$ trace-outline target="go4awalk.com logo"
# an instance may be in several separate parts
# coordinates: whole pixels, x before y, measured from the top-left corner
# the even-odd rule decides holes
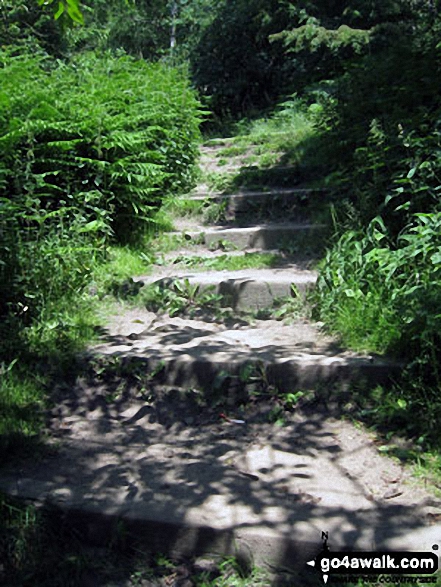
[[[430,575],[438,571],[438,556],[432,552],[346,552],[331,552],[328,543],[328,533],[322,533],[323,548],[321,552],[314,560],[308,561],[308,565],[315,568],[322,573],[324,583],[327,584],[331,575],[405,575]],[[438,546],[434,545],[433,550],[438,550]]]

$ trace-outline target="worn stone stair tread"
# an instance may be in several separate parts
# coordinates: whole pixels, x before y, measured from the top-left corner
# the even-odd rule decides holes
[[[294,197],[311,195],[324,194],[330,191],[325,188],[315,188],[298,186],[293,188],[273,187],[263,190],[257,190],[242,188],[237,189],[234,193],[225,193],[217,191],[208,190],[197,190],[186,196],[182,199],[191,200],[227,200],[231,201],[236,199],[241,200],[248,198],[251,200],[256,199],[264,199],[281,196],[289,197],[290,196]]]
[[[172,265],[168,266],[163,266],[156,268],[154,274],[133,277],[133,281],[143,281],[145,284],[158,281],[162,279],[172,277],[178,279],[186,279],[203,284],[211,285],[221,283],[227,280],[238,281],[252,281],[270,283],[284,283],[315,284],[317,277],[317,272],[313,270],[298,269],[295,264],[278,268],[254,268],[231,270],[207,270],[203,268],[190,268],[178,269]]]
[[[313,267],[317,259],[311,255],[304,255],[302,256],[297,253],[286,253],[276,249],[270,249],[248,248],[245,250],[223,250],[221,249],[209,250],[203,245],[191,245],[191,248],[180,248],[170,252],[161,255],[155,265],[154,271],[156,275],[160,268],[173,266],[178,268],[190,265],[190,269],[200,272],[204,272],[210,269],[210,262],[218,260],[234,258],[245,258],[260,255],[272,256],[274,264],[273,269],[288,268],[295,272],[309,270],[314,271]],[[139,277],[134,277],[134,280],[139,280]]]
[[[251,248],[244,251],[242,250],[238,250],[226,251],[217,249],[212,251],[201,245],[193,245],[192,248],[184,248],[176,249],[170,252],[163,254],[162,257],[165,261],[173,261],[176,259],[183,257],[191,259],[192,258],[202,257],[206,259],[224,257],[245,257],[258,254],[263,255],[273,255],[283,260],[287,259],[289,257],[277,249],[269,249]]]
[[[248,232],[252,233],[262,231],[284,231],[289,230],[295,233],[307,230],[322,230],[324,225],[309,222],[308,220],[296,221],[262,222],[263,221],[255,222],[250,221],[248,225],[242,226],[238,226],[233,223],[227,223],[212,225],[201,224],[197,219],[185,218],[181,219],[175,219],[174,222],[176,229],[167,234],[197,233],[218,232],[227,231],[243,233]]]
[[[226,423],[212,426],[153,427],[152,433],[146,420],[139,424],[142,442],[127,442],[129,434],[121,422],[114,422],[107,436],[100,431],[99,420],[83,419],[84,426],[93,430],[88,437],[74,427],[50,456],[28,462],[22,470],[5,467],[0,478],[0,489],[8,494],[57,506],[63,511],[65,522],[83,520],[82,534],[91,540],[107,542],[110,528],[122,523],[154,550],[181,555],[192,555],[199,550],[229,555],[238,547],[250,553],[254,563],[303,569],[309,556],[315,556],[320,551],[322,530],[328,532],[333,549],[388,550],[429,550],[439,539],[441,525],[427,525],[428,515],[440,505],[428,492],[410,485],[396,462],[379,455],[369,438],[347,422],[340,422],[323,416],[308,419],[300,417],[283,429],[267,425],[238,426]],[[400,476],[400,494],[392,502],[385,499],[389,484],[384,479],[391,474]]]
[[[332,356],[341,351],[333,338],[322,333],[318,325],[303,319],[289,325],[277,320],[255,320],[250,324],[238,318],[237,323],[229,324],[196,318],[160,316],[139,307],[113,315],[108,320],[104,337],[114,341],[127,339],[127,343],[150,339],[151,343],[146,343],[146,347],[156,344],[158,348],[164,350],[164,337],[168,339],[167,351],[173,348],[202,348],[209,341],[218,341],[224,344],[226,352],[233,347],[237,353],[242,350],[249,354],[254,350],[258,351],[267,350],[272,358],[283,356],[290,352],[311,352],[315,349]],[[359,356],[355,353],[347,352],[347,356]]]
[[[316,326],[303,320],[287,325],[275,320],[256,321],[253,326],[239,322],[233,326],[196,319],[158,317],[151,313],[133,310],[129,315],[116,317],[109,323],[107,333],[103,335],[103,342],[90,349],[96,355],[124,357],[144,363],[146,371],[162,366],[161,379],[168,384],[194,386],[206,389],[215,385],[221,371],[235,377],[248,365],[261,366],[267,377],[277,385],[281,391],[289,392],[304,387],[310,388],[322,382],[349,381],[366,377],[372,382],[387,381],[402,368],[400,364],[380,357],[366,356],[341,350],[333,339],[322,334]]]
[[[226,231],[242,233],[253,233],[263,231],[286,231],[288,230],[294,232],[309,230],[318,230],[323,229],[324,226],[316,223],[312,224],[307,222],[283,222],[267,223],[251,224],[248,226],[241,226],[239,227],[226,224],[224,225],[210,226],[197,224],[189,225],[187,221],[186,219],[180,228],[180,232],[204,232],[202,233],[212,232],[217,233]],[[173,230],[170,234],[176,234]]]
[[[277,298],[285,298],[293,295],[293,286],[300,293],[315,285],[317,276],[313,270],[301,269],[295,265],[281,268],[267,269],[210,270],[187,268],[179,269],[172,265],[168,267],[161,267],[153,274],[133,278],[135,282],[141,282],[146,286],[155,284],[167,287],[175,282],[188,280],[189,284],[199,287],[201,291],[211,287],[215,293],[222,295],[224,299],[223,304],[237,310],[255,310],[269,308]]]
[[[265,224],[242,227],[220,226],[215,227],[193,226],[189,231],[184,224],[178,233],[171,232],[169,234],[178,236],[184,234],[189,241],[193,240],[198,243],[202,239],[207,246],[214,245],[220,242],[225,241],[240,249],[255,248],[269,249],[274,248],[282,248],[283,245],[287,245],[291,242],[295,242],[298,247],[303,247],[306,251],[319,233],[323,231],[324,227],[318,224],[298,223],[280,223],[276,224]]]

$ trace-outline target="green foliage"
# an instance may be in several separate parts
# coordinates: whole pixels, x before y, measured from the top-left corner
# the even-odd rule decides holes
[[[149,60],[164,59],[175,64],[183,64],[194,49],[204,29],[211,23],[217,12],[218,6],[223,4],[225,0],[142,0],[138,1],[126,0],[82,0],[81,9],[84,16],[84,27],[71,27],[65,31],[67,44],[74,52],[93,49],[106,50],[121,50],[134,56]]]
[[[318,291],[321,298],[321,315],[326,317],[327,321],[350,338],[352,344],[357,341],[371,350],[382,351],[397,351],[415,360],[419,356],[430,357],[431,351],[439,344],[438,335],[440,324],[437,309],[441,303],[440,293],[441,275],[441,240],[440,235],[441,213],[416,214],[413,224],[401,234],[396,243],[391,242],[384,224],[379,217],[370,222],[366,235],[355,231],[345,233],[327,255],[321,266],[321,271],[318,283]],[[358,316],[359,322],[353,321]]]
[[[78,0],[36,0],[40,6],[53,6],[55,1],[54,14],[55,21],[64,15],[66,15],[75,23],[80,24],[84,24],[84,20],[83,15],[81,11],[80,4]]]
[[[149,271],[154,260],[154,256],[136,248],[125,246],[111,246],[107,256],[106,262],[95,268],[93,275],[93,280],[90,284],[88,291],[101,298],[111,292],[121,292],[121,290],[130,290],[129,283],[134,275],[142,275]]]
[[[291,287],[291,295],[284,298],[275,299],[274,308],[270,312],[271,317],[277,320],[284,320],[289,322],[298,319],[307,313],[307,309],[305,305],[305,301],[296,288],[293,284]]]
[[[173,51],[173,58],[182,61],[188,59],[191,55],[195,54],[197,45],[203,33],[211,24],[221,8],[225,5],[225,0],[187,0],[181,1],[171,0],[170,4],[176,3],[177,11],[174,21],[176,29],[176,45]]]
[[[290,8],[288,26],[279,33],[271,36],[271,42],[283,49],[285,57],[283,62],[284,68],[290,79],[292,90],[309,92],[314,89],[313,85],[328,80],[335,80],[343,74],[351,63],[358,63],[360,56],[372,53],[372,38],[375,34],[378,26],[384,27],[399,20],[401,26],[405,26],[412,14],[407,2],[394,0],[383,2],[361,2],[354,0],[348,3],[313,1],[307,0],[299,2]]]
[[[430,14],[426,5],[401,22],[380,23],[372,30],[369,54],[353,62],[334,87],[334,98],[324,104],[322,129],[326,130],[333,165],[340,180],[340,189],[345,191],[361,222],[366,224],[380,213],[394,238],[405,227],[414,213],[439,209],[438,187],[439,183],[440,105],[436,80],[440,69],[439,33],[441,29],[441,19]]]
[[[32,377],[20,370],[16,359],[8,364],[0,362],[0,464],[10,456],[12,449],[16,448],[18,444],[23,448],[26,441],[35,437],[39,433],[42,422],[42,412],[44,392],[43,381],[37,377]],[[16,442],[20,436],[20,443]]]
[[[360,406],[357,416],[384,433],[410,436],[418,442],[418,449],[439,449],[439,420],[441,416],[441,404],[439,396],[441,377],[438,358],[441,346],[441,213],[417,214],[397,239],[392,240],[384,223],[379,217],[373,220],[365,231],[346,231],[323,260],[316,293],[318,315],[331,330],[341,335],[343,343],[352,348],[396,355],[407,364],[403,375],[392,387],[376,389],[372,392],[352,393],[350,398]],[[415,420],[415,413],[421,416]],[[406,458],[415,458],[409,454]]]
[[[45,10],[39,7],[36,0],[3,0],[0,4],[0,46],[4,47],[10,45],[25,47],[32,53],[45,51],[58,57],[66,50],[66,43],[60,23],[55,21],[52,15]]]
[[[296,28],[272,36],[272,41],[283,41],[288,56],[303,54],[308,56],[309,60],[314,58],[320,66],[315,72],[316,77],[319,71],[322,76],[327,74],[334,73],[343,60],[364,53],[370,41],[370,32],[363,29],[354,29],[343,23],[335,29],[329,29],[321,25],[317,19],[308,18],[306,22]]]
[[[68,64],[48,62],[45,58],[16,54],[13,50],[0,52],[0,213],[1,217],[0,310],[3,328],[18,335],[23,325],[34,339],[46,339],[36,326],[46,321],[46,332],[66,338],[70,327],[77,328],[71,309],[73,301],[80,314],[83,302],[87,305],[82,294],[96,266],[105,259],[110,240],[136,240],[155,221],[154,214],[169,191],[179,193],[192,185],[199,132],[198,102],[182,75],[175,70],[159,65],[149,65],[124,56],[118,58],[85,54]],[[6,353],[16,346],[11,336],[2,333],[2,348]],[[54,312],[65,317],[54,320]]]
[[[187,278],[181,281],[175,279],[169,288],[164,285],[153,285],[146,287],[141,291],[140,298],[149,310],[155,311],[162,310],[167,312],[171,317],[180,314],[194,315],[200,309],[214,309],[218,308],[222,301],[222,295],[218,294],[214,292],[214,286],[205,288],[201,288],[199,284],[192,284]]]
[[[99,19],[104,21],[107,31],[107,39],[106,48],[121,49],[132,55],[146,59],[156,59],[168,53],[170,42],[171,14],[169,2],[158,0],[144,0],[140,2],[133,2],[128,7],[124,0],[120,0],[113,3],[104,3],[106,15],[102,9]],[[91,19],[97,19],[97,13],[94,2],[89,2]]]
[[[282,88],[286,88],[280,50],[273,50],[268,36],[283,30],[289,23],[288,10],[289,3],[272,0],[234,1],[229,0],[222,3],[212,23],[203,30],[200,41],[190,57],[194,79],[197,85],[205,95],[210,97],[210,106],[218,116],[231,113],[236,116],[255,108],[261,108],[269,105],[275,96],[279,96]]]

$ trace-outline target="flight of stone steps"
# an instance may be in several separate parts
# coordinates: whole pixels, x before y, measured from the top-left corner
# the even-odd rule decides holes
[[[342,418],[350,402],[351,384],[386,382],[401,366],[378,357],[359,355],[343,348],[300,312],[292,321],[277,320],[273,313],[279,299],[302,299],[315,282],[314,261],[320,250],[323,227],[310,223],[309,211],[327,196],[322,190],[266,186],[263,191],[240,189],[231,195],[198,192],[188,197],[222,205],[223,221],[210,226],[188,217],[175,222],[181,248],[167,254],[148,276],[132,276],[139,288],[160,287],[165,294],[176,282],[221,296],[218,308],[173,316],[141,307],[125,306],[103,326],[101,340],[80,360],[75,379],[56,388],[47,425],[54,443],[48,456],[0,472],[0,491],[52,506],[83,540],[100,546],[118,538],[118,527],[138,545],[179,557],[210,553],[239,556],[250,564],[266,565],[272,571],[275,585],[319,585],[323,579],[305,563],[320,552],[322,532],[328,532],[333,549],[396,550],[429,550],[441,540],[440,526],[430,524],[440,512],[440,503],[427,490],[414,485],[408,472],[398,463],[379,454],[374,437]],[[230,271],[209,269],[213,259],[251,255],[264,251],[276,257],[276,267]],[[215,146],[204,148],[207,160],[217,155]],[[291,578],[294,572],[303,574],[301,580]],[[191,263],[202,257],[206,263]]]
[[[102,354],[144,361],[147,369],[160,370],[161,382],[174,385],[196,385],[203,389],[210,388],[219,378],[220,372],[233,378],[253,365],[259,368],[266,380],[284,392],[313,387],[319,384],[365,380],[383,382],[395,375],[399,366],[378,357],[358,355],[340,348],[335,339],[325,335],[319,326],[300,316],[289,324],[276,319],[275,310],[277,303],[295,297],[303,299],[307,291],[314,287],[318,275],[312,266],[322,251],[326,225],[311,221],[311,216],[323,203],[326,197],[324,190],[305,187],[281,187],[276,183],[258,191],[240,187],[232,194],[213,192],[203,183],[186,200],[203,201],[206,206],[221,206],[222,214],[217,224],[205,224],[191,216],[175,220],[175,235],[187,244],[170,254],[148,275],[132,277],[135,282],[145,287],[154,285],[169,289],[177,282],[184,283],[187,289],[195,288],[200,293],[206,290],[221,296],[220,305],[231,309],[236,320],[215,320],[215,311],[207,316],[170,318],[147,311],[137,313],[135,318],[124,312],[107,324],[108,336],[94,351]],[[273,253],[276,263],[273,267],[234,270],[210,269],[212,258],[254,255],[259,253]],[[219,146],[203,147],[203,163],[212,169]],[[274,178],[283,184],[285,167]],[[203,260],[197,267],[191,264],[191,257]],[[231,162],[230,173],[237,173],[238,166]]]

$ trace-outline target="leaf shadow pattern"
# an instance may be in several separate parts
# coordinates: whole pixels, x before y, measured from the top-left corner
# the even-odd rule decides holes
[[[62,524],[74,529],[85,542],[105,546],[118,540],[122,523],[126,540],[179,558],[214,552],[239,555],[251,564],[265,562],[275,570],[273,585],[283,584],[283,569],[306,574],[301,585],[313,580],[305,569],[306,561],[319,554],[321,531],[329,532],[331,546],[370,550],[422,528],[425,503],[388,502],[369,490],[365,480],[357,477],[345,460],[348,456],[337,435],[340,423],[325,396],[287,414],[282,428],[269,421],[268,415],[277,403],[277,396],[271,391],[255,398],[247,387],[252,383],[231,368],[234,361],[251,354],[233,340],[210,340],[202,336],[181,338],[170,329],[156,334],[161,344],[152,345],[147,331],[127,346],[127,337],[104,334],[110,353],[107,357],[91,353],[78,367],[76,378],[53,389],[53,407],[48,415],[48,426],[57,443],[50,452],[17,468],[3,468],[0,477],[0,491],[41,502],[57,511]],[[173,382],[167,381],[161,368],[150,378],[149,371],[175,344],[196,353],[190,365],[174,359]],[[263,345],[259,360],[275,361],[285,355],[276,345]],[[352,463],[362,463],[370,439],[366,438],[351,450]],[[281,372],[279,378],[291,390],[302,383],[301,374]],[[218,387],[213,386],[221,366],[230,371]],[[339,351],[330,344],[319,351],[331,359]],[[244,419],[245,424],[234,424],[234,418]],[[218,353],[219,361],[206,361]],[[308,349],[310,356],[320,350]]]

